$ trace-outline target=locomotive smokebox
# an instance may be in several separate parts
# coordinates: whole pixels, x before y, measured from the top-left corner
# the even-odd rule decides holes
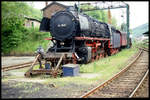
[[[59,12],[58,12],[52,16],[50,23],[50,30],[51,34],[56,40],[65,41],[67,39],[72,39],[74,35],[75,36],[76,35],[75,32],[76,34],[75,18],[72,14],[71,12],[61,11]]]

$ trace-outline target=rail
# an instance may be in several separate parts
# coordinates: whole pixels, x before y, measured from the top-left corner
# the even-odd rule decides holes
[[[147,70],[147,71],[139,83],[134,90],[129,97],[130,98],[132,98],[141,85],[145,79],[147,75],[148,77],[149,70]]]
[[[26,63],[20,64],[9,66],[5,67],[7,66],[3,66],[2,69],[3,72],[7,71],[12,70],[23,68],[28,67],[32,64],[32,62],[28,62]]]

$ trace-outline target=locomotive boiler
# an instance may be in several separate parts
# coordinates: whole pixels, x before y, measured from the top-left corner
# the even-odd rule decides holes
[[[109,28],[108,30],[108,25],[105,23],[100,22],[97,20],[88,16],[88,15],[82,13],[78,13],[72,6],[65,11],[60,11],[53,15],[50,21],[50,31],[53,37],[57,40],[64,41],[70,39],[71,39],[76,36],[80,36],[93,37],[101,37],[108,38],[110,37]]]

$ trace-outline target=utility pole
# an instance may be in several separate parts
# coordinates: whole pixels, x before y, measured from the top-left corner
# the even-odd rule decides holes
[[[108,9],[108,23],[111,24],[112,24],[111,15],[110,9]]]
[[[130,5],[126,4],[126,8],[127,12],[126,10],[127,20],[127,45],[128,43],[127,48],[130,48],[130,43],[129,45],[130,41],[129,36],[130,36],[129,27],[129,6]]]

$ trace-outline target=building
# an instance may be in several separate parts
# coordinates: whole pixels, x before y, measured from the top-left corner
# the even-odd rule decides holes
[[[149,36],[149,31],[147,31],[142,34],[145,36]]]
[[[43,15],[43,17],[49,18],[50,19],[54,12],[55,14],[56,12],[65,10],[65,9],[68,7],[64,5],[56,2],[57,1],[54,1],[42,9]]]
[[[53,1],[53,2],[47,5],[46,6],[46,7],[41,10],[43,12],[43,16],[40,26],[40,31],[45,32],[49,32],[49,28],[51,16],[55,13],[59,11],[63,11],[69,6],[66,6],[62,4],[58,3],[55,1]]]
[[[36,27],[39,28],[40,26],[40,21],[34,18],[26,17],[25,16],[25,21],[24,26],[28,28],[32,28],[30,27],[34,28]]]

